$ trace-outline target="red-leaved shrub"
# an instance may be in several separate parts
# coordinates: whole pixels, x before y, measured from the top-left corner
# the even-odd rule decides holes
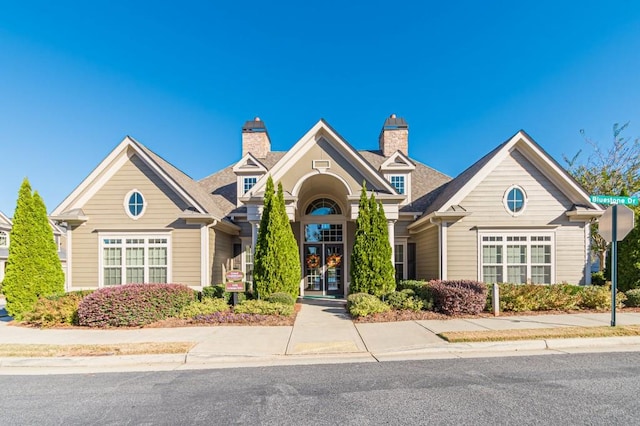
[[[447,315],[470,314],[477,314],[483,311],[485,307],[487,294],[487,288],[485,284],[480,282],[468,280],[454,280],[450,281],[434,280],[428,283],[434,300],[434,309]]]
[[[85,297],[78,306],[78,322],[80,326],[101,327],[140,326],[178,315],[182,308],[186,306],[195,299],[196,292],[184,285],[178,284],[128,284],[124,285],[100,289]]]

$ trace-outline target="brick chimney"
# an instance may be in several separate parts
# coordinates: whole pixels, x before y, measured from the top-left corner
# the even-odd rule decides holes
[[[385,120],[382,130],[379,137],[379,148],[384,157],[389,157],[398,150],[408,156],[408,125],[404,118],[397,118],[395,114],[391,114],[391,116]]]
[[[260,119],[259,117],[255,117],[253,121],[247,121],[242,128],[242,154],[243,158],[249,151],[255,158],[265,158],[270,151],[271,145],[270,139],[265,124]]]

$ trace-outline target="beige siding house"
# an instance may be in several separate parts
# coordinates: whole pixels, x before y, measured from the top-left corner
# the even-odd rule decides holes
[[[589,223],[603,213],[601,207],[590,203],[588,195],[549,155],[522,130],[453,179],[410,157],[407,121],[392,114],[384,123],[376,149],[358,151],[322,119],[286,152],[273,152],[265,124],[258,117],[242,127],[242,156],[238,162],[197,182],[132,138],[126,137],[52,213],[52,219],[67,227],[67,290],[93,288],[137,282],[177,282],[197,288],[223,282],[226,270],[241,269],[250,281],[265,186],[269,176],[283,185],[287,213],[300,250],[300,295],[344,296],[348,293],[350,261],[362,182],[385,207],[397,279],[471,279],[489,282],[589,284]]]

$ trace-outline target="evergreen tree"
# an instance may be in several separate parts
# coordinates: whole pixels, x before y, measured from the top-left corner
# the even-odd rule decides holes
[[[39,275],[36,290],[37,296],[48,296],[64,292],[64,283],[65,279],[64,274],[58,253],[58,248],[54,238],[53,231],[47,215],[46,207],[44,202],[36,190],[33,196],[34,217],[36,228],[34,243],[31,252],[36,263],[36,269]]]
[[[363,182],[359,204],[358,216],[356,220],[356,226],[354,244],[351,255],[350,270],[351,281],[350,286],[349,293],[357,293],[362,292],[369,293],[369,286],[372,280],[372,271],[370,262],[371,242],[371,218],[369,201],[367,198],[366,183]]]
[[[387,222],[382,203],[376,203],[374,198],[374,206],[377,206],[375,218],[374,233],[377,248],[372,253],[374,258],[373,265],[373,276],[375,280],[373,286],[375,295],[380,296],[384,295],[395,290],[395,272],[393,263],[391,258],[392,252],[389,236]]]
[[[382,204],[377,202],[373,194],[367,199],[366,184],[363,182],[359,204],[359,211],[356,226],[355,239],[351,257],[351,276],[350,293],[362,292],[380,296],[387,294],[395,289],[395,277],[386,218]]]
[[[273,180],[269,176],[264,197],[264,203],[255,256],[254,281],[259,297],[263,299],[276,292],[286,292],[297,298],[299,292],[299,284],[301,267],[297,244],[286,211],[282,186],[278,184],[278,191],[275,196]]]
[[[37,300],[37,295],[39,272],[37,268],[37,257],[32,252],[38,227],[34,215],[33,199],[31,187],[27,178],[25,178],[20,188],[13,219],[13,224],[10,234],[10,242],[6,273],[3,282],[3,291],[6,297],[6,311],[16,319],[21,319],[23,313],[30,311]]]
[[[271,242],[269,232],[272,206],[274,194],[274,187],[272,178],[269,176],[264,194],[263,208],[255,251],[254,260],[254,269],[253,276],[255,289],[261,297],[265,297],[268,293],[268,283],[272,282],[275,278],[275,260],[272,255]]]
[[[618,250],[617,277],[617,286],[619,291],[625,291],[635,288],[640,288],[640,207],[634,207],[635,221],[634,229],[621,241],[617,245]],[[610,262],[607,262],[607,272],[610,276]],[[607,256],[609,261],[610,256]]]

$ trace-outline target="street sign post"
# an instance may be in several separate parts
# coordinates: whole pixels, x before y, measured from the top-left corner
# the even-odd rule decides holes
[[[638,205],[638,199],[634,197],[617,197],[611,196],[591,195],[591,201],[602,204],[611,204],[599,220],[598,232],[606,241],[611,243],[612,247],[611,254],[612,301],[611,318],[611,326],[616,326],[616,304],[617,282],[617,242],[623,240],[626,236],[634,227],[634,212],[625,205]]]
[[[639,205],[639,199],[636,197],[619,196],[601,195],[590,195],[590,200],[592,203],[612,205],[631,205],[635,206]]]

